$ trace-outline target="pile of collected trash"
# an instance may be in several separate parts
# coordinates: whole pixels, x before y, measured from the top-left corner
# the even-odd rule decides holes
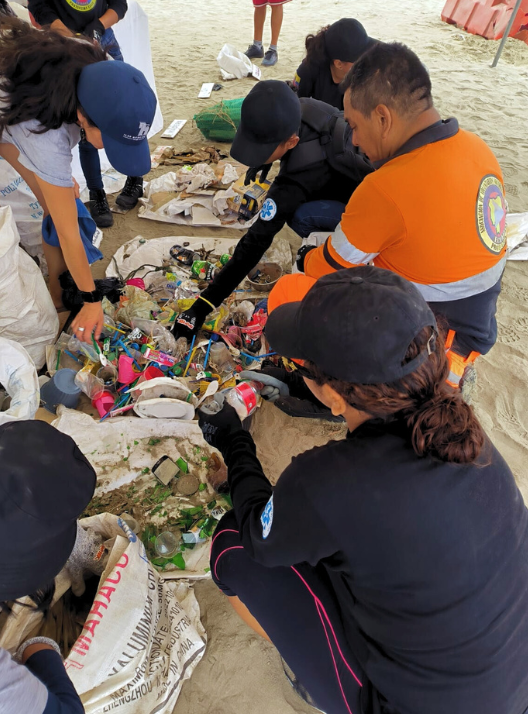
[[[265,296],[282,273],[281,267],[273,263],[261,263],[252,274],[247,290],[236,291],[227,301],[211,312],[202,329],[189,344],[185,338],[176,339],[170,330],[177,316],[190,307],[201,291],[230,258],[229,254],[216,255],[202,248],[199,252],[177,244],[171,247],[169,257],[158,266],[143,266],[125,277],[118,303],[103,299],[104,327],[98,340],[93,335],[91,343],[80,342],[75,335],[62,333],[54,345],[47,349],[47,367],[51,379],[41,387],[41,400],[52,411],[58,403],[76,409],[82,392],[88,397],[102,420],[127,413],[142,418],[193,420],[198,405],[210,403],[216,393],[236,388],[239,375],[257,368],[263,359],[271,356],[266,350],[263,331],[267,318],[267,300]]]

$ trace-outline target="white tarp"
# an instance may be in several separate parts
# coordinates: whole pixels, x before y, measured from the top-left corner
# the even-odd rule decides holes
[[[189,461],[195,448],[199,446],[201,455],[207,453],[209,448],[205,442],[197,422],[171,419],[141,419],[134,417],[117,417],[98,422],[88,415],[59,406],[57,410],[59,418],[53,422],[53,426],[72,437],[94,468],[98,476],[97,496],[134,482],[140,477],[145,468],[149,469],[161,456],[166,454],[175,461],[182,456]],[[165,570],[162,577],[196,579],[209,577],[209,552],[210,542],[206,541],[183,553],[186,570]],[[190,466],[192,474],[198,477],[202,482],[206,482],[207,468],[199,455],[197,463]],[[214,498],[214,491],[207,484],[207,490],[203,492],[205,501]],[[179,501],[184,509],[192,506],[191,502],[182,496]],[[161,526],[164,520],[161,516],[153,516],[151,520],[155,523],[158,518]],[[152,439],[161,440],[154,448],[149,443]],[[151,473],[152,483],[157,483]]]

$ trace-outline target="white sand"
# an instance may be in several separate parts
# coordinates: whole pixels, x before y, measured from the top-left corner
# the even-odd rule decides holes
[[[279,47],[279,65],[264,71],[264,78],[290,79],[302,58],[304,35],[344,16],[355,15],[375,38],[406,42],[419,54],[431,73],[436,104],[444,117],[456,116],[463,127],[481,135],[495,151],[503,169],[511,211],[528,210],[528,140],[526,136],[526,98],[528,94],[528,46],[509,39],[498,69],[489,69],[498,44],[471,36],[440,21],[443,0],[402,0],[390,4],[381,0],[328,0],[324,4],[313,0],[295,0],[285,6],[285,19]],[[166,126],[174,117],[192,119],[193,113],[220,100],[244,96],[254,83],[252,79],[231,82],[208,100],[195,99],[204,81],[220,81],[215,58],[224,42],[230,42],[243,51],[252,38],[252,9],[250,0],[209,0],[198,2],[175,0],[141,0],[149,16],[152,47],[158,89]],[[298,699],[285,679],[275,649],[252,634],[231,612],[227,602],[210,581],[196,586],[210,643],[205,656],[190,681],[185,684],[174,714],[287,714],[313,711]],[[525,307],[528,296],[528,264],[508,264],[499,305],[499,340],[490,355],[478,361],[477,411],[483,423],[512,468],[524,493],[528,497],[528,476],[524,467],[528,437],[527,383],[528,379],[528,318]],[[293,456],[317,443],[339,437],[340,429],[304,420],[291,420],[267,404],[254,424],[260,454],[266,472],[274,482]],[[117,216],[115,227],[105,232],[105,253],[107,260],[120,244],[140,233],[148,238],[189,231],[128,216]],[[182,149],[206,143],[190,122],[172,144]],[[195,235],[207,235],[205,229],[195,229]],[[152,145],[172,142],[155,138]],[[437,185],[438,199],[442,201],[442,187]],[[269,41],[269,26],[264,39]]]

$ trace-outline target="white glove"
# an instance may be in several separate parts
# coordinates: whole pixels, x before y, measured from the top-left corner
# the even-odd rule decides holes
[[[69,573],[72,584],[72,591],[74,595],[79,596],[83,594],[85,590],[85,577],[91,574],[100,575],[103,573],[106,563],[107,552],[104,546],[102,536],[98,534],[90,528],[84,529],[77,521],[77,536],[74,548],[65,566]]]

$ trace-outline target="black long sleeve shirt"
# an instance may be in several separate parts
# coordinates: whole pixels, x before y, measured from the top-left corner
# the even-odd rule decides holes
[[[298,150],[304,142],[309,142],[320,136],[309,126],[303,122],[300,129],[300,140],[298,146],[286,154],[281,161],[281,170],[267,193],[275,208],[274,215],[261,215],[237,244],[231,259],[202,293],[205,299],[217,306],[233,291],[256,264],[271,245],[275,236],[293,217],[297,209],[306,202],[320,200],[332,200],[347,203],[354,190],[364,177],[373,170],[370,163],[357,147],[351,144],[351,132],[347,147],[347,164],[356,171],[356,179],[351,178],[333,168],[327,159],[305,169],[294,171],[289,169],[290,154]]]
[[[416,456],[400,423],[381,426],[369,421],[343,441],[334,441],[294,458],[273,489],[262,471],[251,436],[241,430],[230,436],[224,452],[234,508],[244,548],[255,560],[268,567],[310,563],[332,587],[339,603],[347,637],[372,685],[398,714],[524,714],[528,704],[528,513],[508,465],[490,444],[491,462],[486,466],[449,464]]]

